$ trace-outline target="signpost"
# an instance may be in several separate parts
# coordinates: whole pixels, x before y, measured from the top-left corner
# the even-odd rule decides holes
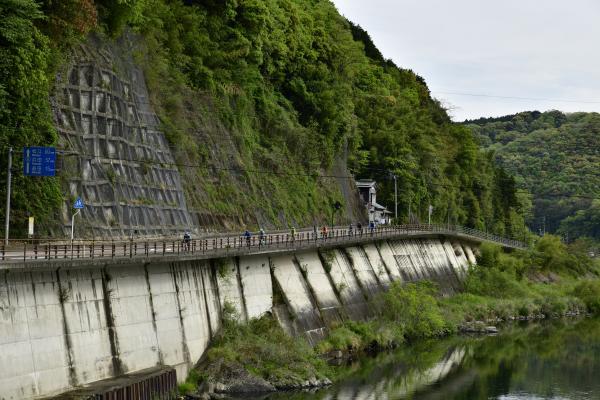
[[[55,168],[56,162],[56,149],[53,147],[23,147],[23,176],[55,176],[56,172]],[[8,154],[7,183],[5,217],[5,245],[8,245],[9,238],[11,190],[12,168],[12,160],[13,148],[10,146]],[[29,235],[33,235],[33,219],[29,219]]]
[[[75,216],[80,213],[81,209],[85,208],[83,201],[80,196],[78,197],[75,202],[73,206],[77,211],[72,215],[71,230],[71,241],[75,240],[74,239],[74,224]]]
[[[56,149],[53,147],[23,147],[23,174],[26,176],[55,176],[56,154]]]

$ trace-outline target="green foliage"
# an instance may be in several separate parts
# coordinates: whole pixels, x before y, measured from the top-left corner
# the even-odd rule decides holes
[[[400,326],[405,335],[409,339],[413,339],[437,336],[444,334],[446,330],[445,324],[435,296],[438,293],[436,287],[430,282],[411,283],[403,285],[397,281],[392,283],[388,291],[382,293],[377,302],[379,306],[379,312],[381,317]]]
[[[186,378],[185,382],[178,385],[178,391],[180,395],[186,395],[194,393],[197,389],[198,385],[204,380],[206,379],[206,376],[195,369],[191,369]]]
[[[572,252],[561,240],[558,236],[552,235],[545,235],[536,242],[532,256],[535,263],[540,266],[543,270],[557,272],[565,272],[575,276],[583,275],[588,272],[592,272],[593,268],[592,262],[586,254]]]
[[[482,119],[464,122],[478,138],[483,146],[495,152],[496,161],[516,177],[517,185],[525,187],[533,193],[533,215],[528,217],[528,225],[536,231],[545,229],[550,232],[558,232],[571,240],[577,237],[586,236],[600,238],[598,210],[600,206],[593,204],[593,198],[600,196],[600,175],[598,169],[600,158],[596,150],[600,145],[600,115],[596,113],[582,113],[564,114],[558,111],[551,111],[543,113],[532,111],[498,118]]]
[[[451,123],[444,109],[432,98],[422,78],[385,60],[365,31],[344,19],[330,2],[259,0],[215,2],[148,0],[103,0],[98,3],[100,22],[110,34],[117,35],[127,24],[142,33],[148,46],[143,64],[152,97],[168,138],[175,147],[178,162],[207,166],[184,172],[184,181],[202,184],[185,187],[192,206],[198,210],[237,216],[241,207],[251,207],[276,224],[307,224],[326,219],[330,200],[339,196],[338,181],[321,177],[346,153],[350,169],[360,177],[375,177],[381,184],[379,197],[383,203],[391,203],[394,185],[384,178],[390,170],[399,178],[401,214],[406,218],[409,202],[416,215],[423,215],[429,203],[434,205],[434,219],[492,229],[512,234],[519,222],[510,211],[518,208],[511,185],[505,185],[488,156],[478,151],[477,144],[467,129]],[[228,131],[235,145],[235,151],[217,142],[209,152],[204,146],[206,139],[197,132]],[[218,185],[214,181],[214,168],[219,168],[231,153],[228,173],[218,175]],[[202,120],[214,121],[208,126],[202,125]],[[254,172],[266,169],[274,173]]]
[[[575,214],[563,219],[560,223],[558,234],[570,238],[586,237],[595,238],[600,242],[600,200],[594,200],[588,208],[584,210],[579,210],[575,212]]]
[[[286,334],[275,319],[271,315],[266,315],[258,319],[253,319],[246,324],[239,323],[232,308],[226,308],[223,314],[223,325],[221,333],[216,337],[211,347],[207,352],[207,363],[214,366],[220,364],[219,370],[215,371],[209,367],[208,373],[219,375],[226,367],[239,366],[268,381],[280,384],[298,384],[314,377],[321,379],[328,372],[328,368],[324,361],[317,356],[309,345],[302,338],[294,338]]]
[[[57,136],[53,126],[48,96],[52,71],[50,67],[52,56],[48,38],[34,25],[44,17],[34,0],[7,0],[0,4],[0,98],[0,151],[2,155],[0,162],[0,197],[5,198],[7,159],[6,154],[10,145],[14,147],[13,166],[11,228],[13,234],[17,235],[26,231],[26,218],[30,215],[35,216],[39,226],[47,229],[55,218],[60,206],[62,198],[58,180],[54,178],[27,178],[22,176],[22,161],[21,150],[23,146],[46,145],[56,145]],[[1,203],[0,214],[5,215],[4,202]]]
[[[585,281],[578,284],[573,291],[573,295],[577,297],[583,301],[588,309],[589,312],[596,314],[600,314],[600,281],[596,280],[592,281]]]
[[[391,204],[394,184],[385,178],[391,171],[399,178],[401,219],[406,219],[409,203],[416,217],[425,215],[428,204],[434,205],[434,219],[521,236],[520,201],[515,198],[511,179],[493,165],[490,156],[481,152],[468,129],[451,123],[444,109],[431,96],[423,78],[384,59],[366,32],[341,16],[331,2],[302,0],[242,0],[218,2],[155,0],[92,0],[40,1],[44,18],[33,0],[11,0],[1,10],[11,22],[3,32],[25,40],[13,40],[3,63],[8,81],[0,80],[0,123],[14,133],[11,144],[51,144],[56,141],[48,105],[50,58],[61,59],[48,48],[48,37],[56,48],[68,48],[96,26],[114,39],[130,28],[142,35],[136,60],[143,66],[151,100],[179,164],[192,166],[181,169],[188,204],[197,212],[227,217],[224,221],[240,221],[241,215],[244,224],[305,225],[327,220],[332,200],[341,198],[340,184],[348,187],[343,192],[353,190],[345,178],[328,178],[332,171],[345,171],[347,166],[357,177],[372,177],[380,181],[379,200]],[[17,211],[46,218],[59,208],[60,198],[57,181],[47,180],[31,192],[17,201]],[[48,206],[44,209],[27,203],[29,197]]]

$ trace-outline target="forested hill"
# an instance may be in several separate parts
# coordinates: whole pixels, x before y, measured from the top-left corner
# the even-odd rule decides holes
[[[425,218],[429,204],[434,206],[433,220],[456,223],[521,237],[522,216],[512,180],[481,151],[468,128],[450,121],[444,109],[432,98],[424,80],[409,69],[401,68],[383,57],[364,30],[343,18],[329,0],[61,0],[8,0],[0,3],[0,148],[4,155],[7,146],[67,144],[55,130],[57,122],[51,115],[50,94],[60,97],[54,86],[64,76],[63,69],[77,54],[100,54],[103,61],[125,48],[143,70],[151,107],[156,112],[182,178],[186,205],[201,224],[211,224],[223,228],[305,225],[331,220],[331,203],[339,199],[347,212],[336,222],[345,224],[357,216],[361,207],[353,202],[355,188],[351,177],[376,179],[381,184],[377,200],[393,209],[393,173],[398,177],[400,220],[406,220],[410,204],[415,215]],[[26,215],[35,215],[42,227],[48,228],[68,214],[71,200],[66,180],[81,172],[67,163],[59,178],[39,180],[32,186],[23,177],[15,176],[14,217],[15,231],[23,230]],[[127,224],[120,211],[131,199],[116,196],[110,217],[95,215],[108,231]],[[152,161],[129,160],[141,181],[157,190],[165,190],[161,182],[151,182]],[[95,171],[103,185],[124,186],[119,176],[105,167],[114,161],[95,157],[104,167]],[[135,195],[135,207],[171,207],[174,201]],[[122,75],[123,68],[116,64],[104,68],[106,74]],[[0,181],[5,182],[6,159],[1,158]],[[68,129],[83,129],[74,122]]]
[[[537,231],[545,226],[547,231],[560,233],[571,238],[582,236],[592,236],[600,239],[600,113],[581,113],[565,114],[558,111],[541,112],[533,111],[496,118],[484,118],[465,122],[475,133],[484,147],[494,150],[498,163],[515,175],[519,186],[529,189],[533,193],[534,213],[530,221],[530,226]]]

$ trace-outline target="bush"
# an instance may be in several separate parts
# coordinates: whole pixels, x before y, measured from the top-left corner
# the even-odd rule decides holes
[[[494,267],[477,265],[471,267],[464,284],[464,288],[467,293],[483,296],[487,296],[499,298],[513,298],[525,296],[527,291],[516,278],[514,273],[507,271],[502,271]]]
[[[573,295],[582,300],[586,307],[589,312],[595,314],[600,314],[600,281],[585,281],[580,283],[576,286],[574,290]]]
[[[402,330],[407,339],[423,338],[436,336],[444,334],[447,330],[447,328],[436,298],[437,290],[434,284],[426,281],[417,283],[411,283],[404,285],[396,280],[391,285],[388,291],[379,295],[375,300],[381,318],[386,321],[397,324]]]

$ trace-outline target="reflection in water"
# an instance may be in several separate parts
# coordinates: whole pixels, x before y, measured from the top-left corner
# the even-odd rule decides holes
[[[314,393],[286,393],[267,396],[269,400],[289,399],[304,400],[345,400],[349,399],[474,400],[494,399],[503,400],[577,400],[600,399],[600,320],[587,319],[576,321],[553,321],[540,324],[530,324],[506,329],[500,335],[470,338],[458,337],[440,341],[425,342],[397,352],[364,359],[348,367],[351,371],[346,379],[331,388]]]

